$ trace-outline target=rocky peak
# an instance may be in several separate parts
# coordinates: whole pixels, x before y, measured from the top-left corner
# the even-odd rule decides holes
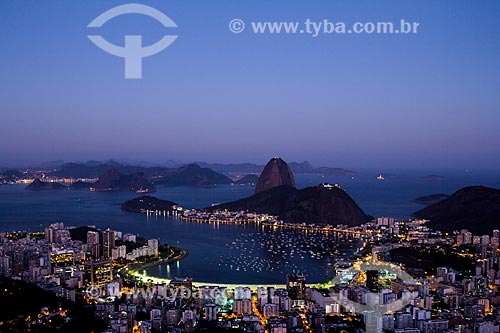
[[[293,174],[287,163],[279,157],[273,157],[267,164],[261,174],[257,183],[255,193],[257,193],[268,190],[272,188],[284,185],[295,187],[295,183]]]

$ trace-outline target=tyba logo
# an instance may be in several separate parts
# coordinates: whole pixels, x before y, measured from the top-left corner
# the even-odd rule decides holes
[[[176,40],[177,36],[173,35],[166,35],[156,43],[145,47],[142,46],[142,35],[125,35],[125,43],[123,47],[110,43],[102,37],[98,35],[88,35],[88,37],[96,46],[113,55],[121,57],[125,59],[125,79],[138,79],[142,78],[142,59],[151,56],[160,52],[172,44]],[[108,10],[97,17],[93,21],[89,23],[87,27],[92,28],[102,27],[106,22],[113,18],[126,14],[141,14],[149,16],[157,20],[166,28],[173,28],[177,27],[174,21],[163,13],[154,8],[145,5],[132,3],[115,7]]]

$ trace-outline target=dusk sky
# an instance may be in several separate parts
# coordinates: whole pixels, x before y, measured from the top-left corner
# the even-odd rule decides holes
[[[411,1],[329,1],[252,0],[197,1],[189,0],[139,1],[165,13],[177,24],[178,28],[166,28],[153,18],[137,14],[129,14],[114,18],[100,28],[87,28],[88,24],[103,12],[127,1],[2,0],[0,4],[0,167],[62,159],[66,161],[113,158],[154,161],[263,162],[278,154],[290,161],[309,160],[312,164],[342,167],[461,168],[500,168],[500,1],[425,0]],[[251,31],[250,21],[306,21],[304,20],[341,22],[414,21],[420,24],[417,34],[324,34],[314,37],[308,34],[256,34]],[[124,80],[124,59],[107,53],[97,47],[86,37],[90,34],[101,35],[113,44],[123,45],[125,35],[142,35],[144,45],[154,44],[166,34],[178,35],[177,40],[165,50],[142,61],[143,79]],[[229,22],[236,17],[248,23],[244,32],[236,34],[227,29]]]

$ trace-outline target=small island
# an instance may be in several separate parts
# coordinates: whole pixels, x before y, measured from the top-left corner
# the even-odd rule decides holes
[[[67,187],[57,182],[47,182],[43,181],[38,178],[37,178],[25,188],[26,190],[33,191],[55,190],[60,190],[67,189]]]
[[[421,204],[429,205],[437,203],[448,198],[450,196],[449,195],[441,193],[437,193],[439,194],[434,194],[430,195],[422,196],[415,199],[414,202]]]
[[[166,200],[162,200],[155,197],[149,196],[142,196],[137,198],[129,200],[122,204],[121,208],[124,210],[134,212],[138,212],[142,213],[159,211],[164,212],[172,212],[179,206],[174,202]]]

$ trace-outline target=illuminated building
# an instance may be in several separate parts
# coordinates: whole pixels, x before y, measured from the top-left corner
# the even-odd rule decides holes
[[[192,279],[190,278],[178,278],[176,277],[170,281],[169,286],[170,288],[175,290],[174,292],[177,298],[178,297],[190,297],[192,293]]]
[[[120,258],[125,258],[126,256],[126,247],[125,245],[121,245],[121,246],[113,248],[112,251],[112,259],[115,260],[119,259]]]
[[[111,282],[106,285],[107,295],[110,296],[119,297],[120,295],[120,289],[121,291],[120,283],[115,281],[113,282]]]
[[[103,286],[107,283],[112,281],[113,277],[112,260],[101,260],[99,261],[92,261],[85,264],[85,267],[90,276],[90,281],[91,285],[99,286]]]
[[[49,226],[50,227],[45,228],[44,232],[45,240],[50,243],[57,243],[59,244],[64,243],[70,240],[71,240],[69,230],[66,229],[63,222],[57,222],[59,223],[54,223]]]
[[[216,304],[212,303],[211,303],[204,305],[205,320],[209,321],[213,321],[217,320],[217,308]]]
[[[252,304],[250,299],[238,299],[240,300],[235,300],[233,304],[233,312],[237,315],[248,315],[253,313],[252,308]]]
[[[152,309],[150,312],[150,320],[152,325],[152,329],[155,331],[161,331],[162,323],[162,313],[160,309]]]
[[[288,292],[289,297],[293,300],[305,300],[306,284],[306,279],[304,275],[298,274],[291,274],[287,275],[286,283],[286,287]]]
[[[366,287],[372,292],[378,292],[378,288],[379,284],[378,282],[379,274],[377,270],[367,270],[366,273]]]
[[[109,228],[107,230],[103,231],[103,257],[104,259],[108,259],[112,257],[112,250],[115,246],[115,233],[112,229],[111,231]]]
[[[5,255],[2,257],[0,257],[0,275],[7,277],[10,277],[11,275],[11,259],[9,256]]]
[[[263,314],[265,318],[277,316],[279,315],[279,306],[276,304],[265,304],[263,307]]]
[[[52,251],[50,254],[50,262],[52,267],[60,267],[73,265],[75,257],[74,256],[74,252],[71,250],[61,250],[59,251]]]
[[[100,257],[99,233],[94,231],[88,231],[87,234],[87,249],[95,259],[99,259]]]
[[[156,239],[152,239],[148,240],[148,246],[150,255],[157,256],[158,256],[158,240]]]

